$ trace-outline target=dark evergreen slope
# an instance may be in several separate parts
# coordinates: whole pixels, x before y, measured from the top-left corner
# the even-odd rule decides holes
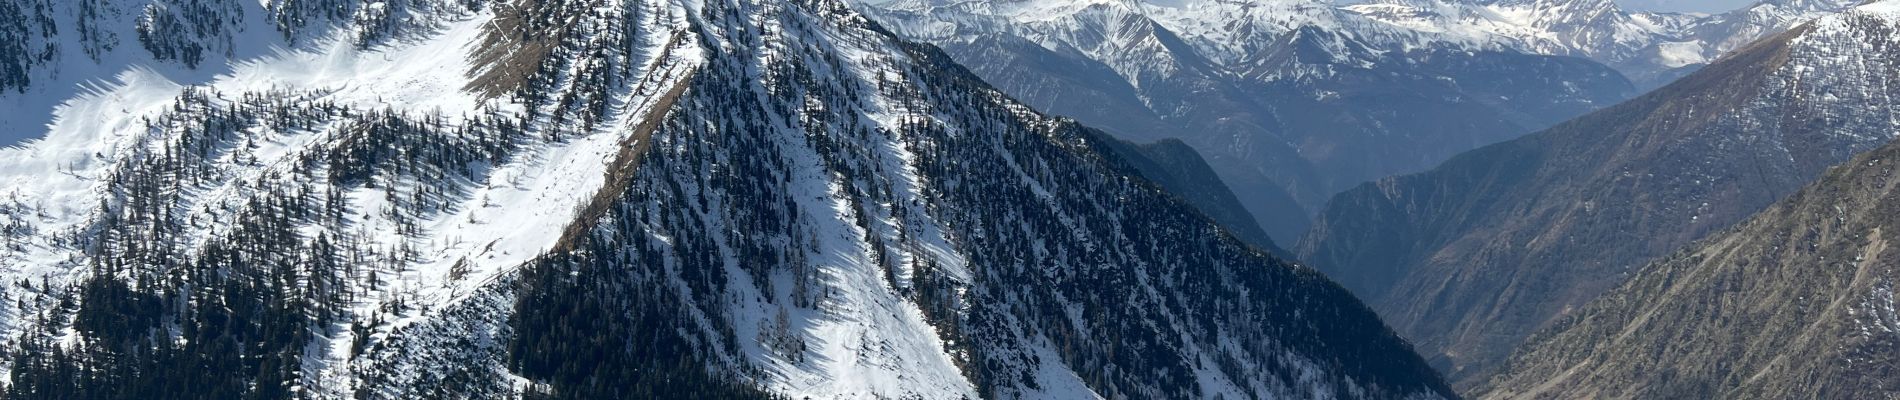
[[[641,316],[700,316],[674,319],[630,318],[636,325],[603,329],[633,337],[707,343],[708,359],[736,359],[739,372],[753,367],[738,357],[754,345],[779,360],[764,368],[808,367],[833,354],[813,349],[834,338],[799,335],[795,327],[820,325],[840,308],[879,306],[883,295],[912,304],[943,342],[950,360],[982,397],[1070,397],[1080,388],[1110,397],[1299,396],[1391,397],[1451,395],[1364,307],[1317,274],[1250,249],[1175,198],[1137,177],[1138,167],[1092,152],[1100,133],[1041,116],[1008,102],[933,49],[897,44],[868,64],[888,63],[896,75],[880,90],[814,74],[851,64],[834,54],[794,48],[786,56],[807,62],[760,65],[749,53],[835,29],[851,40],[883,40],[857,19],[814,19],[793,8],[777,22],[786,32],[757,32],[738,26],[713,26],[709,34],[756,46],[715,47],[655,136],[656,145],[621,193],[592,230],[574,239],[578,252],[560,253],[526,270],[512,329],[519,335],[512,354],[550,361],[587,357],[594,349],[571,344],[585,336],[541,336],[537,331],[599,332],[586,303],[617,304]],[[865,110],[867,98],[884,98],[941,122],[909,118],[879,129],[857,119],[820,110]],[[826,266],[826,259],[861,256],[835,253],[837,231],[870,246],[866,266]],[[798,194],[813,172],[836,185],[816,205]],[[909,149],[916,181],[903,182],[905,171],[891,169],[888,148]],[[557,391],[600,379],[582,370],[549,376]],[[848,355],[902,365],[921,355],[897,350]],[[655,293],[675,279],[686,282],[680,297],[626,298],[625,293]],[[635,356],[624,363],[602,362],[601,370],[664,368]],[[927,257],[916,252],[942,243],[954,246],[955,258]],[[1083,388],[1046,375],[1049,368],[1072,369]],[[721,6],[710,7],[743,20],[751,5]],[[723,298],[765,296],[741,307],[719,307]],[[766,68],[765,79],[753,82],[735,79],[751,68]],[[773,123],[806,127],[797,137],[769,128]],[[754,322],[795,328],[751,334]],[[724,332],[667,339],[680,330]],[[843,211],[831,219],[809,217],[833,208]],[[881,340],[918,340],[881,332]],[[917,387],[898,392],[922,393],[939,388]],[[774,185],[772,177],[791,180],[792,186]],[[821,1],[813,8],[843,13]],[[825,274],[881,273],[830,278]]]
[[[1454,379],[1467,384],[1476,382],[1524,337],[1625,279],[1632,268],[1738,221],[1802,186],[1828,166],[1892,139],[1897,127],[1894,99],[1900,97],[1892,16],[1880,11],[1863,11],[1830,18],[1760,42],[1661,90],[1531,136],[1464,154],[1429,172],[1371,183],[1336,197],[1298,249],[1300,256],[1364,297]]]
[[[1139,175],[1194,206],[1244,242],[1282,257],[1291,257],[1290,253],[1282,248],[1256,223],[1256,219],[1194,149],[1179,140],[1170,139],[1148,144],[1135,144],[1102,135],[1092,141],[1097,151],[1115,157],[1135,168]],[[1299,208],[1292,198],[1282,192],[1277,192],[1269,199],[1277,204],[1274,208],[1294,210]],[[1274,186],[1268,185],[1264,189],[1277,190]],[[1276,224],[1295,221],[1272,221]]]
[[[1718,233],[1632,273],[1630,280],[1529,339],[1479,394],[1486,398],[1656,398],[1865,399],[1900,397],[1900,303],[1895,303],[1894,286],[1900,275],[1900,250],[1890,232],[1900,228],[1900,144],[1888,144],[1833,169],[1814,184],[1734,228]]]
[[[9,397],[27,399],[156,398],[1091,398],[1452,398],[1448,386],[1362,303],[1315,271],[1289,263],[1227,231],[1166,187],[1217,188],[1187,178],[1159,183],[1141,177],[1192,175],[1192,154],[1161,147],[1133,149],[1073,122],[1040,114],[989,87],[934,48],[902,42],[837,1],[693,0],[671,1],[550,0],[415,2],[417,29],[367,47],[356,43],[364,19],[305,19],[294,10],[378,10],[382,3],[282,2],[269,10],[238,6],[246,29],[203,32],[215,43],[233,32],[266,32],[287,19],[312,30],[273,42],[299,50],[229,66],[232,72],[192,83],[137,69],[70,101],[42,141],[0,151],[0,224],[9,236],[0,253]],[[211,19],[171,5],[125,0],[101,6],[183,12],[184,22]],[[149,57],[133,64],[190,69],[185,60]]]

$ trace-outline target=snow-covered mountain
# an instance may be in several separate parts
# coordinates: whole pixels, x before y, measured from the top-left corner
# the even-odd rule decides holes
[[[8,398],[960,398],[1448,398],[1447,385],[1361,303],[1313,270],[1283,261],[1219,228],[1209,217],[1147,179],[1124,145],[1071,121],[1042,115],[985,84],[936,49],[901,41],[839,2],[827,0],[275,0],[1,0],[0,26],[8,129],[37,139],[0,151],[0,317]]]
[[[1815,18],[1845,10],[1862,0],[1763,0],[1746,8],[1713,15],[1644,12],[1623,9],[1612,0],[1376,0],[1348,6],[1344,9],[1402,27],[1437,33],[1465,40],[1501,44],[1533,53],[1582,56],[1613,66],[1644,88],[1658,87],[1747,44]]]
[[[1522,53],[1488,38],[1442,34],[1381,22],[1318,0],[1035,0],[1001,1],[917,0],[859,0],[860,7],[899,34],[940,46],[983,78],[1029,104],[1142,142],[1177,137],[1201,151],[1274,237],[1293,237],[1303,231],[1309,213],[1278,206],[1289,196],[1306,208],[1316,208],[1328,195],[1365,181],[1425,169],[1456,153],[1517,136],[1626,98],[1634,89],[1615,71],[1587,60]]]

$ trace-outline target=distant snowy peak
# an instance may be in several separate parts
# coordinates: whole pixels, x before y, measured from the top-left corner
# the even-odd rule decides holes
[[[1856,0],[1764,0],[1743,9],[1713,15],[1632,11],[1621,8],[1612,0],[1372,0],[1341,6],[1332,1],[1294,0],[860,0],[880,12],[935,16],[928,24],[903,27],[911,34],[926,37],[1024,29],[1046,31],[1054,26],[1086,31],[1108,25],[1083,26],[1072,19],[1092,13],[1128,16],[1152,22],[1184,39],[1209,59],[1224,62],[1240,62],[1263,40],[1308,26],[1339,33],[1379,48],[1407,48],[1447,45],[1486,48],[1507,47],[1538,54],[1582,56],[1615,66],[1641,78],[1681,66],[1699,65],[1760,37],[1787,29],[1797,23],[1844,10],[1860,2]]]
[[[1800,23],[1831,15],[1867,2],[1863,0],[1765,0],[1748,7],[1700,20],[1685,31],[1688,38],[1706,43],[1711,51],[1719,55],[1739,48],[1757,39],[1791,28]]]
[[[1506,43],[1520,50],[1541,54],[1572,55],[1587,57],[1615,67],[1646,86],[1656,86],[1683,74],[1682,68],[1701,65],[1757,39],[1788,29],[1798,23],[1848,9],[1858,0],[1765,0],[1746,8],[1715,15],[1626,11],[1608,0],[1379,0],[1367,3],[1347,6],[1343,8],[1378,21],[1412,29],[1442,33],[1469,41]]]
[[[1602,59],[1623,57],[1651,42],[1654,37],[1665,35],[1671,19],[1625,12],[1609,0],[1519,0],[1485,1],[1392,0],[1378,3],[1347,6],[1345,9],[1382,21],[1415,29],[1437,31],[1476,40],[1496,40],[1511,43],[1523,50],[1544,54],[1579,55]]]
[[[1198,56],[1222,64],[1244,63],[1278,38],[1306,27],[1335,33],[1366,46],[1388,51],[1437,46],[1482,47],[1485,43],[1472,36],[1449,36],[1430,31],[1391,26],[1336,7],[1331,2],[1302,0],[1265,0],[1243,1],[1203,0],[1052,0],[1000,1],[896,0],[864,0],[859,2],[911,37],[933,41],[1005,33],[1028,37],[1049,48],[1089,47],[1086,43],[1156,27],[1190,45]]]

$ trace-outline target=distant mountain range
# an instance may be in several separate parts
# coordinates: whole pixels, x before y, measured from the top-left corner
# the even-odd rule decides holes
[[[1588,58],[1616,68],[1645,90],[1666,84],[1744,45],[1812,19],[1849,8],[1860,0],[1764,0],[1742,9],[1711,15],[1626,11],[1612,0],[1378,0],[1349,6],[1345,9],[1399,26],[1482,42],[1492,42],[1536,54],[1571,55]]]

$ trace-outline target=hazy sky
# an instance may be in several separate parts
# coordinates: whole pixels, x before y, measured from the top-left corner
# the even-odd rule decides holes
[[[1663,11],[1686,11],[1712,13],[1737,9],[1754,2],[1754,0],[1616,0],[1629,9]]]

